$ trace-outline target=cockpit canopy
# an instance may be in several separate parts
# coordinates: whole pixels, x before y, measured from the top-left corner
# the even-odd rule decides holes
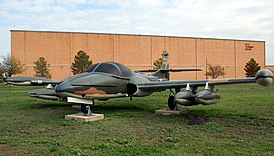
[[[125,66],[119,63],[115,62],[104,62],[100,63],[97,63],[89,67],[85,72],[96,72],[107,73],[116,75],[126,77],[132,76],[133,72],[132,70]]]

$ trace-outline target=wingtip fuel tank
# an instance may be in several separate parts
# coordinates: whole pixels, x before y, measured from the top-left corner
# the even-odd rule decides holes
[[[270,70],[266,69],[262,69],[258,71],[255,77],[256,78],[256,82],[261,85],[264,86],[268,86],[272,84],[273,80],[273,74]]]

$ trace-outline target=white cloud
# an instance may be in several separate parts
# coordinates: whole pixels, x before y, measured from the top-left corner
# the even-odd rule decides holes
[[[0,55],[4,52],[10,51],[9,29],[23,29],[69,31],[104,32],[119,33],[127,33],[144,34],[167,35],[186,36],[201,37],[213,37],[224,38],[241,39],[262,40],[266,40],[267,64],[274,64],[274,43],[271,42],[274,40],[274,33],[273,29],[274,21],[274,2],[270,0],[233,0],[223,0],[219,1],[213,0],[205,0],[201,1],[191,0],[116,0],[109,1],[95,0],[38,0],[34,1],[28,0],[5,0],[0,2],[0,31],[1,35],[0,42]]]

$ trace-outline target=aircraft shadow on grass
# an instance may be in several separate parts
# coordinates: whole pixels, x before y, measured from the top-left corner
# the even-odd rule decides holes
[[[52,108],[69,108],[73,106],[73,104],[69,103],[71,104],[63,103],[43,103],[39,104],[35,104],[31,105],[31,109],[37,109]]]
[[[187,113],[176,117],[177,121],[179,116],[181,124],[194,125],[199,125],[203,124],[207,122],[213,122],[217,119],[229,121],[232,120],[236,120],[242,123],[250,124],[254,124],[252,119],[252,123],[249,119],[253,118],[249,115],[242,113],[237,113],[229,111],[225,112],[222,110],[214,108],[206,109],[201,107],[193,109],[187,110]],[[119,116],[125,116],[123,117],[134,116],[138,116],[139,113],[144,114],[147,116],[153,116],[154,120],[159,120],[164,123],[169,121],[174,117],[164,120],[161,115],[154,115],[154,109],[146,108],[141,106],[137,106],[134,104],[109,105],[100,104],[92,106],[92,110],[97,113],[115,114],[119,114]],[[40,104],[32,105],[31,109],[35,109],[39,110],[42,109],[56,111],[62,116],[72,113],[79,113],[80,109],[71,107],[75,104],[71,104],[63,103],[64,104],[56,103],[44,103]],[[273,125],[273,121],[265,120],[258,119],[255,124],[265,125],[270,127]],[[49,113],[47,118],[52,119],[52,117]],[[57,108],[62,108],[61,110]]]
[[[96,105],[92,105],[91,108],[94,112],[99,113],[106,113],[110,112],[113,113],[117,112],[121,113],[121,109],[123,111],[134,112],[138,111],[139,112],[145,112],[154,113],[155,111],[154,109],[142,107],[143,106],[139,106],[134,103],[130,104],[125,104],[111,105],[107,104],[107,105],[102,104]],[[182,108],[183,110],[187,110],[187,113],[181,116],[188,118],[191,118],[196,116],[213,117],[219,117],[223,118],[224,117],[229,117],[233,118],[238,117],[243,117],[246,115],[245,114],[229,112],[224,113],[224,111],[219,109],[212,108],[210,109],[206,109],[206,110],[201,107],[200,108],[192,109]],[[43,109],[62,108],[66,108],[67,111],[72,112],[79,113],[80,109],[80,105],[71,104],[63,103],[44,103],[40,104],[33,104],[30,109]],[[73,106],[77,106],[74,109]]]

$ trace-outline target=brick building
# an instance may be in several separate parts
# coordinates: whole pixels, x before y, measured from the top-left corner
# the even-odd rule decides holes
[[[104,61],[114,61],[122,63],[135,70],[140,69],[151,69],[155,60],[161,56],[162,51],[167,50],[171,56],[169,62],[171,68],[201,68],[203,72],[194,72],[172,73],[171,79],[205,79],[206,61],[211,64],[224,66],[226,74],[223,78],[229,78],[244,77],[245,73],[243,69],[246,63],[253,57],[264,69],[265,65],[265,41],[240,40],[224,39],[204,38],[165,36],[142,35],[122,34],[93,33],[77,32],[63,32],[41,31],[11,30],[11,54],[21,61],[21,63],[25,65],[26,69],[22,75],[30,76],[34,75],[33,64],[38,58],[42,56],[47,60],[50,65],[50,69],[53,79],[58,80],[66,77],[72,75],[70,67],[76,54],[79,50],[84,50],[90,57],[94,63]]]

